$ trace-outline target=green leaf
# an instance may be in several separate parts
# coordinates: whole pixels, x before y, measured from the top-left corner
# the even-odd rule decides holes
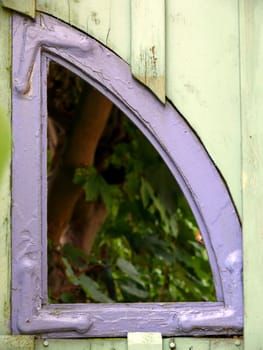
[[[144,208],[148,208],[147,207],[150,202],[150,200],[154,195],[154,193],[152,188],[148,182],[143,178],[141,178],[141,184],[140,191],[141,197],[143,204]]]
[[[83,187],[85,194],[85,198],[87,202],[96,200],[101,197],[108,211],[109,212],[113,211],[116,216],[118,209],[119,202],[118,198],[121,194],[117,186],[108,184],[102,176],[98,172],[96,168],[88,164],[85,168],[80,168],[76,169],[73,180],[73,183],[81,185]]]
[[[63,292],[60,296],[61,301],[64,303],[73,303],[75,302],[74,298],[74,294],[73,296],[72,294]]]
[[[112,302],[114,301],[100,291],[98,283],[97,283],[89,277],[83,274],[81,276],[80,274],[79,281],[80,285],[85,292],[87,296],[92,298],[94,301],[98,302],[107,303]]]
[[[79,268],[80,268],[84,267],[87,263],[88,261],[88,257],[85,252],[75,247],[71,244],[69,243],[67,243],[63,246],[62,251],[62,252],[65,258],[66,258],[76,266]]]
[[[133,171],[134,172],[129,172],[126,176],[126,180],[124,186],[125,192],[126,192],[128,197],[132,199],[134,199],[134,196],[138,194],[140,184],[139,181],[139,175],[138,173]]]
[[[122,284],[121,283],[120,288],[128,294],[133,295],[131,296],[136,296],[136,297],[144,299],[148,297],[149,293],[148,292],[138,288],[136,285],[128,284]]]
[[[66,275],[71,283],[76,286],[79,285],[79,280],[74,273],[74,272],[70,264],[66,258],[64,257],[63,256],[62,260],[64,264],[66,269],[65,270]]]
[[[134,281],[143,286],[145,286],[144,285],[143,281],[139,278],[139,273],[132,263],[122,258],[118,258],[116,264],[119,268],[120,270],[126,274]]]

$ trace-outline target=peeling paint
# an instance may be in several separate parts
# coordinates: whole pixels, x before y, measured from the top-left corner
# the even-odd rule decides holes
[[[92,21],[97,25],[99,25],[101,22],[99,18],[97,13],[94,11],[92,11],[91,14],[90,18],[91,16],[91,21]]]
[[[138,65],[138,69],[133,74],[135,78],[145,85],[155,94],[159,97],[162,102],[165,102],[165,98],[163,95],[165,88],[165,77],[159,74],[158,62],[158,58],[155,45],[148,49],[141,52],[139,56],[140,62]]]
[[[134,0],[131,4],[132,24],[131,53],[131,65],[133,76],[150,89],[159,99],[163,103],[165,103],[166,88],[165,79],[165,19],[165,1],[161,0],[156,0],[153,2],[149,0],[142,2],[138,0]]]
[[[151,52],[150,59],[151,65],[151,69],[153,73],[152,74],[153,78],[156,78],[158,75],[157,70],[158,72],[157,67],[157,63],[156,50],[155,46],[153,46],[148,50]]]

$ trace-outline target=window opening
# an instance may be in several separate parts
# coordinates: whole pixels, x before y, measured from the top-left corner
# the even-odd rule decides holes
[[[104,302],[141,302],[200,301],[215,300],[215,293],[209,263],[201,234],[186,200],[174,178],[158,153],[142,133],[123,113],[104,96],[69,70],[51,61],[47,81],[48,127],[47,158],[48,180],[48,218],[49,250],[48,259],[49,269],[48,288],[51,303]]]
[[[41,14],[33,21],[17,15],[13,15],[12,98],[12,132],[13,140],[12,173],[12,329],[14,334],[42,334],[46,336],[62,338],[97,337],[125,337],[127,332],[146,331],[161,332],[163,336],[168,336],[236,334],[242,332],[243,320],[242,270],[242,247],[240,223],[225,185],[201,143],[184,119],[167,100],[164,106],[143,86],[132,77],[129,66],[116,55],[93,39],[86,35],[52,17]],[[155,302],[141,303],[99,303],[49,304],[47,298],[47,234],[46,175],[47,162],[46,151],[46,91],[45,93],[47,62],[50,58],[76,74],[112,101],[147,137],[164,160],[183,192],[194,214],[204,238],[213,276],[217,301],[210,302],[164,303]]]

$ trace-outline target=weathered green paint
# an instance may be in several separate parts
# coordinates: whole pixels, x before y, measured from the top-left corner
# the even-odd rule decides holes
[[[53,350],[107,350],[128,350],[127,345],[127,339],[90,339],[92,340],[84,339],[75,340],[69,339],[47,339],[49,340],[38,339],[36,342],[35,350],[40,350],[44,349]]]
[[[7,118],[5,113],[1,106],[0,108],[0,159],[0,182],[6,171],[6,169],[9,165],[10,159],[11,142],[10,133],[11,133],[10,122]]]
[[[198,134],[212,158],[220,170],[228,185],[239,213],[241,213],[241,205],[240,176],[241,172],[240,129],[239,61],[239,45],[238,0],[200,0],[196,1],[188,0],[166,0],[165,5],[165,39],[163,27],[163,12],[158,10],[164,1],[138,0],[62,0],[58,1],[50,0],[36,0],[36,9],[51,14],[77,27],[91,35],[113,50],[128,63],[132,60],[132,69],[135,76],[139,77],[143,65],[135,60],[140,50],[141,42],[145,48],[150,41],[157,42],[160,47],[165,47],[165,53],[158,48],[158,76],[161,77],[165,66],[166,78],[163,82],[159,79],[157,86],[160,87],[165,80],[166,87],[166,95],[185,117]],[[132,15],[132,10],[138,4],[138,14],[142,13],[148,3],[151,9],[142,17]],[[151,22],[157,22],[153,38],[146,34]],[[134,32],[131,43],[131,27]],[[161,44],[160,37],[164,38]]]
[[[241,71],[242,123],[243,185],[243,238],[244,260],[244,281],[245,303],[245,328],[244,333],[245,345],[245,349],[251,349],[256,350],[263,349],[263,334],[262,330],[263,320],[263,276],[262,272],[263,260],[263,240],[262,227],[263,189],[262,185],[263,173],[263,88],[262,84],[263,80],[263,2],[260,0],[240,0],[240,51]]]
[[[95,38],[113,50],[126,61],[130,62],[130,0],[88,0],[62,0],[58,1],[50,0],[36,0],[36,6],[37,10],[50,14],[82,30]]]
[[[64,21],[69,24],[69,17],[70,19],[69,12],[69,4],[68,0],[61,0],[57,1],[53,0],[36,0],[36,10],[42,12],[47,13]]]
[[[165,0],[143,0],[131,0],[131,67],[133,75],[141,82],[150,88],[159,99],[163,102],[165,102],[166,93],[165,90],[165,13]]]
[[[163,344],[163,350],[220,350],[243,350],[243,339],[237,338],[232,339],[220,338],[221,339],[213,338],[189,338],[170,338],[164,339]]]
[[[106,44],[107,46],[108,36],[111,26],[111,15],[110,17],[111,9],[111,0],[102,0],[103,8],[97,5],[98,1],[94,0],[88,2],[84,0],[80,1],[69,1],[70,17],[70,23],[86,32],[89,32],[91,36],[96,35],[98,40]]]
[[[261,180],[263,176],[262,156],[260,152],[263,148],[263,125],[260,117],[263,111],[263,91],[262,87],[263,63],[263,4],[261,0],[219,0],[200,0],[196,2],[189,0],[166,0],[166,84],[167,96],[180,110],[197,132],[228,183],[236,205],[241,213],[241,199],[240,178],[241,174],[240,131],[240,101],[239,58],[241,62],[241,91],[243,146],[243,190],[245,305],[245,349],[262,349],[263,335],[261,329],[263,322],[262,288],[263,278],[257,271],[263,262],[262,254],[263,242],[261,216],[262,200]],[[130,62],[130,28],[135,28],[143,36],[147,21],[133,17],[130,24],[130,0],[77,1],[69,0],[37,0],[37,10],[51,14],[83,30],[111,48],[125,60]],[[0,47],[5,48],[0,55],[0,177],[0,277],[1,296],[0,301],[0,334],[9,334],[8,322],[10,315],[10,231],[9,227],[10,217],[10,130],[9,126],[10,110],[10,21],[9,13],[0,7]],[[192,350],[205,349],[239,349],[238,340],[178,338],[176,342],[177,350],[193,346]],[[106,349],[112,340],[49,340],[50,349],[73,349],[82,349],[84,342],[93,345],[92,349]],[[2,4],[26,14],[31,1],[11,1],[3,0]],[[127,349],[127,340],[117,340],[116,349]],[[37,349],[43,348],[43,340],[37,340]],[[169,349],[168,340],[164,340],[165,349]],[[239,54],[239,23],[240,25],[240,57]]]
[[[99,1],[93,0],[89,1],[81,0],[77,1],[71,0],[69,1],[70,17],[70,23],[75,26],[87,32],[104,44],[112,49],[116,49],[115,42],[122,42],[122,46],[118,44],[119,54],[127,59],[127,56],[129,52],[129,39],[127,39],[126,33],[129,36],[127,25],[129,25],[129,0],[103,0]],[[124,28],[124,32],[120,31],[120,27]]]
[[[82,339],[78,340],[68,339],[36,339],[35,344],[35,350],[49,349],[50,350],[114,350],[141,350],[139,349],[148,350],[154,349],[172,350],[170,349],[179,350],[243,350],[243,340],[239,338],[230,339],[228,338],[222,338],[218,339],[214,338],[167,338],[162,341],[163,345],[160,345],[159,338],[153,337],[154,342],[145,343],[145,333],[143,333],[143,338],[141,338],[142,342],[136,345],[127,339]],[[175,348],[170,347],[174,344]],[[139,333],[137,338],[139,341]],[[151,336],[147,339],[150,340]]]
[[[10,307],[10,272],[11,268],[10,255],[10,181],[11,141],[10,128],[11,106],[10,68],[11,61],[10,56],[11,44],[10,29],[10,12],[0,7],[0,47],[2,48],[0,58],[0,136],[0,243],[0,289],[1,293],[0,300],[0,334],[4,335],[9,333]]]
[[[240,129],[239,68],[238,33],[238,0],[200,0],[196,1],[190,0],[166,0],[166,70],[167,96],[183,114],[200,137],[210,155],[220,170],[228,185],[239,212],[241,207],[240,178]]]
[[[24,1],[18,0],[0,0],[0,4],[1,2],[3,6],[12,10],[16,11],[34,18],[35,16],[35,0],[22,0]]]
[[[0,336],[0,350],[33,350],[35,349],[34,344],[34,337],[30,336]]]
[[[134,332],[132,333],[128,333],[128,350],[145,350],[147,347],[147,350],[162,350],[162,337],[161,333],[157,333],[145,332],[146,333],[140,332]]]
[[[89,1],[81,0],[37,0],[36,5],[37,10],[51,14],[71,24],[93,36],[113,50],[129,63],[131,58],[134,75],[149,86],[163,100],[163,84],[166,84],[166,95],[178,108],[197,132],[212,158],[220,170],[228,185],[239,213],[241,213],[241,197],[240,184],[241,162],[240,146],[239,89],[238,18],[238,1],[218,0],[192,2],[192,0],[166,0],[165,37],[163,28],[164,20],[163,11],[156,10],[164,7],[164,1],[112,0]],[[156,55],[146,57],[147,45],[152,41],[159,47]],[[150,70],[143,68],[142,62],[154,61],[156,57],[158,62],[156,69]],[[151,27],[148,23],[156,23],[155,34],[152,39],[147,33]],[[136,11],[141,15],[149,2],[150,10],[143,16],[135,15]],[[130,27],[133,28],[132,51],[130,51]],[[130,9],[136,9],[130,24]],[[148,78],[154,70],[157,78]],[[147,71],[146,78],[143,72]],[[164,75],[166,68],[166,81]]]

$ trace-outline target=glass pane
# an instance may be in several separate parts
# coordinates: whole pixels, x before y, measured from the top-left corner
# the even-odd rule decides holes
[[[49,269],[48,280],[49,298],[51,303],[106,302],[153,302],[200,301],[215,300],[215,293],[209,264],[202,237],[191,211],[178,185],[160,156],[139,129],[115,106],[104,96],[78,77],[58,64],[50,62],[47,87],[48,107],[48,148],[47,152],[48,194],[48,261]]]

